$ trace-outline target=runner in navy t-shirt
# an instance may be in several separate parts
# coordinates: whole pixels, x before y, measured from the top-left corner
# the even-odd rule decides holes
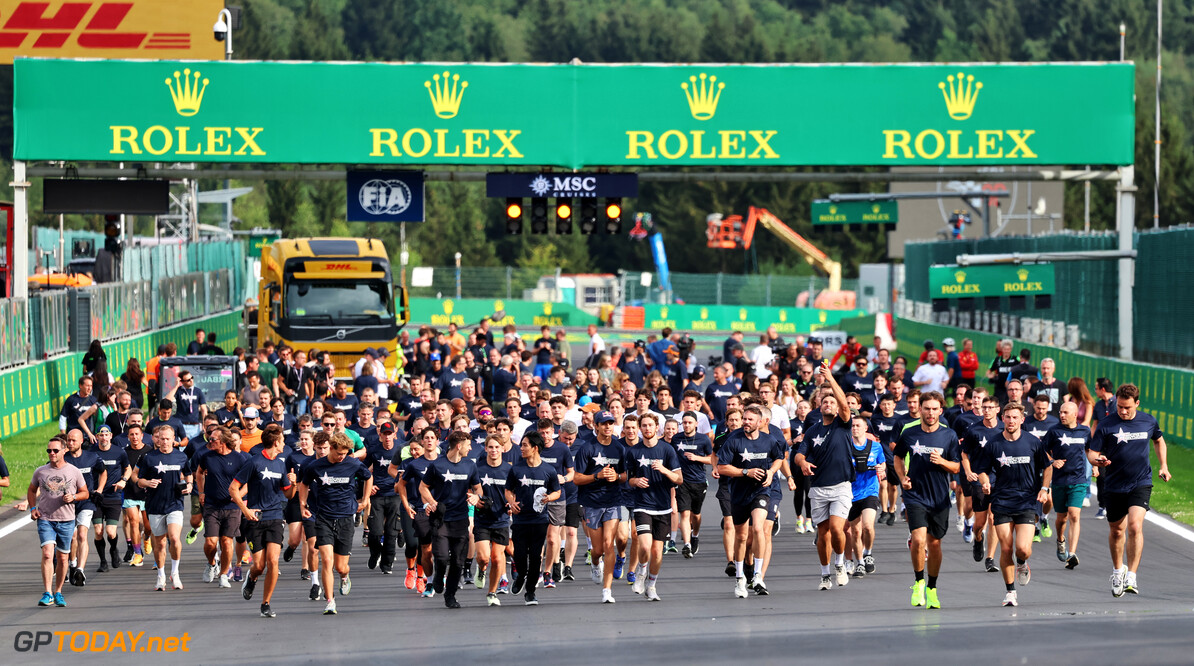
[[[1067,569],[1078,567],[1077,546],[1079,541],[1081,509],[1089,487],[1089,482],[1086,473],[1086,452],[1090,446],[1091,436],[1089,427],[1077,423],[1078,408],[1075,402],[1066,402],[1060,406],[1060,425],[1051,430],[1045,441],[1053,465],[1052,490],[1056,512],[1057,548],[1058,559],[1066,564]]]
[[[485,456],[476,464],[482,488],[481,499],[474,511],[473,533],[478,569],[476,585],[487,589],[486,601],[488,606],[501,606],[497,593],[500,580],[505,568],[506,547],[509,543],[509,519],[505,496],[507,478],[512,465],[502,460],[503,448],[501,441],[495,436],[489,435],[485,443]]]
[[[511,531],[514,548],[514,561],[517,574],[512,590],[516,594],[525,589],[524,598],[526,605],[537,605],[535,590],[542,567],[541,553],[545,542],[549,520],[547,505],[561,496],[562,492],[556,468],[543,462],[541,457],[545,444],[543,436],[537,431],[530,431],[522,439],[520,445],[521,459],[513,465],[508,474],[505,487],[505,496],[512,515]]]
[[[998,437],[1005,427],[998,417],[1000,409],[999,400],[992,395],[983,395],[980,402],[984,420],[968,428],[961,440],[962,465],[965,483],[968,487],[975,520],[972,530],[972,555],[976,562],[984,561],[986,571],[990,573],[998,571],[993,558],[999,540],[991,538],[990,497],[982,491],[978,474],[984,461],[986,447]]]
[[[735,596],[742,599],[748,595],[744,567],[749,539],[753,558],[761,564],[765,542],[764,532],[770,501],[771,484],[783,461],[782,445],[765,430],[768,420],[761,405],[749,405],[744,412],[742,429],[731,433],[718,451],[717,472],[720,478],[730,482],[729,494],[735,537],[733,559],[735,571]],[[768,594],[761,573],[757,571],[752,583],[758,595]]]
[[[437,536],[432,546],[435,568],[433,583],[435,592],[443,594],[445,606],[452,609],[461,608],[455,597],[468,550],[470,508],[478,503],[481,495],[481,484],[475,462],[467,457],[471,444],[471,438],[467,432],[454,431],[449,435],[447,453],[433,462],[424,475],[418,490],[427,509]]]
[[[269,428],[263,435],[264,449],[241,466],[230,484],[229,493],[245,520],[243,533],[252,551],[253,562],[242,584],[242,595],[245,600],[251,599],[258,577],[264,572],[266,577],[260,612],[261,617],[272,618],[276,615],[269,605],[277,582],[279,567],[278,561],[286,532],[284,511],[288,501],[296,492],[296,475],[287,469],[287,462],[280,457],[284,446],[284,437],[280,430]]]

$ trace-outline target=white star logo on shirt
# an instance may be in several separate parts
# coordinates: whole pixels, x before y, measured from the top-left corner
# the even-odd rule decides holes
[[[160,461],[156,466],[157,471],[160,475],[164,475],[165,473],[171,466],[167,465],[164,461]]]
[[[1129,433],[1124,432],[1121,425],[1119,430],[1114,435],[1119,443],[1123,443],[1129,440]]]
[[[984,436],[979,440],[980,448],[985,448],[986,444],[988,443],[988,439]]]
[[[331,478],[330,476],[326,471],[322,477],[320,477],[323,484],[326,485],[330,485],[331,483]]]
[[[482,484],[488,486],[493,484],[495,480],[491,477],[489,477],[485,476],[487,477],[482,477]]]
[[[823,443],[826,438],[823,434],[819,436],[814,436],[813,441],[814,447],[819,446]]]
[[[529,485],[530,479],[524,473],[524,476],[520,479],[521,483],[525,486]]]
[[[642,467],[646,468],[651,466],[652,461],[653,460],[646,456],[644,456],[640,458],[639,457],[638,462]]]
[[[911,452],[916,455],[923,455],[927,454],[929,450],[928,447],[921,445],[918,439],[911,448]]]
[[[1039,438],[1046,434],[1046,432],[1047,431],[1034,429],[1029,432],[1035,437]]]
[[[602,455],[597,455],[599,456],[595,456],[593,460],[595,465],[601,466],[605,466],[610,465],[615,461]]]
[[[1012,462],[1012,458],[1005,453],[997,459],[1001,466],[1006,467]]]

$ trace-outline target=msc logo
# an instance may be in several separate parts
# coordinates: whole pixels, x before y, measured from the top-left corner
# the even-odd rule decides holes
[[[696,119],[702,121],[711,119],[715,115],[721,92],[727,85],[723,82],[716,84],[716,92],[714,92],[716,76],[709,77],[706,86],[706,73],[700,73],[698,86],[698,76],[689,76],[692,87],[690,91],[688,82],[680,83],[685,92],[692,116]]]
[[[155,125],[142,129],[134,126],[111,125],[112,139],[111,155],[140,154],[183,156],[212,155],[246,155],[263,156],[267,154],[258,143],[258,137],[264,128],[257,127],[207,126],[199,128],[182,125],[171,126]],[[201,73],[187,68],[181,72],[173,71],[173,78],[165,78],[175,112],[184,117],[192,117],[199,113],[210,79],[201,77]]]
[[[953,75],[947,75],[948,89],[946,82],[941,82],[937,85],[942,91],[950,118],[957,120],[966,120],[971,116],[979,93],[983,86],[982,82],[975,82],[975,78],[972,74],[965,78],[959,71],[956,83]]]
[[[432,81],[425,81],[424,85],[427,89],[436,115],[441,118],[448,119],[455,117],[458,112],[464,92],[468,85],[468,81],[460,82],[460,74],[452,75],[449,84],[449,72],[444,70],[442,85],[439,74],[434,74],[432,78],[434,82],[434,90]]]
[[[628,144],[626,159],[675,161],[683,159],[698,160],[702,159],[741,160],[777,159],[781,156],[770,145],[771,140],[778,134],[778,130],[744,129],[716,129],[716,136],[706,137],[706,130],[689,130],[671,129],[658,134],[645,130],[630,130],[626,132]],[[704,73],[688,76],[688,81],[680,83],[692,118],[702,122],[714,119],[726,83]]]
[[[915,160],[992,161],[1019,159],[1030,159],[1038,157],[1029,144],[1029,140],[1037,131],[1032,129],[974,129],[969,131],[958,129],[940,130],[928,127],[915,133],[907,129],[881,129],[884,139],[883,160]],[[955,121],[969,120],[974,111],[983,83],[975,80],[975,76],[958,72],[947,76],[946,80],[937,84],[943,98],[947,115]]]

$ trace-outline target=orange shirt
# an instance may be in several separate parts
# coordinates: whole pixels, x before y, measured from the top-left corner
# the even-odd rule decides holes
[[[250,452],[252,448],[261,443],[262,439],[262,431],[260,429],[253,431],[253,434],[249,434],[248,432],[242,431],[241,436],[241,441],[240,450],[245,453]]]
[[[153,356],[146,364],[145,369],[145,373],[148,380],[156,381],[158,380],[159,368],[161,360],[160,356]]]

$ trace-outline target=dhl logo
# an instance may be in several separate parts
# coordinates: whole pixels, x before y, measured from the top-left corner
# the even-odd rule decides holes
[[[350,263],[328,263],[324,265],[324,270],[351,270],[354,266]]]
[[[197,20],[200,15],[208,22],[224,3],[207,0],[177,4],[168,0],[127,0],[102,2],[0,2],[0,62],[11,63],[13,56],[102,57],[140,52],[150,57],[153,51],[168,51],[172,56],[219,57],[219,46],[212,40],[197,40],[200,44],[192,45],[192,26],[206,24]]]

